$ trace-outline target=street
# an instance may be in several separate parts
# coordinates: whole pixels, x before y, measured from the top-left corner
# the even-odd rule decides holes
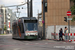
[[[46,40],[20,40],[12,39],[12,36],[10,35],[3,35],[1,36],[0,34],[0,50],[75,50],[75,44],[70,42],[64,42],[60,41]]]

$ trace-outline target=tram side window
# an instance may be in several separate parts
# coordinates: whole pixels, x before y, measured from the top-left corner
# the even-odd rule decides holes
[[[21,33],[24,33],[24,29],[23,24],[22,22],[20,25],[19,23],[19,26]]]
[[[21,25],[21,33],[25,33],[24,32],[23,22]]]
[[[15,35],[16,31],[15,28],[16,30],[16,25],[13,25],[13,32]]]

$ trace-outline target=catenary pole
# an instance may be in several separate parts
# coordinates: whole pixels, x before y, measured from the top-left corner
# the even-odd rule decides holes
[[[33,17],[33,9],[32,6],[33,8],[32,4],[32,0],[30,2],[30,17]]]
[[[43,0],[43,22],[44,20],[43,27],[43,39],[45,39],[45,0]]]
[[[27,8],[28,18],[29,16],[29,0],[27,0]]]

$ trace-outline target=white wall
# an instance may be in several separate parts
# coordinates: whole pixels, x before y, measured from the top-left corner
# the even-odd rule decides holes
[[[48,26],[46,29],[46,39],[51,39],[51,33],[54,33],[54,26]],[[64,25],[56,25],[56,33],[59,33],[60,28],[62,28],[63,29],[63,33],[64,33],[64,28],[67,27],[68,29],[68,26]],[[70,26],[70,33],[75,33],[75,26]]]
[[[68,26],[64,25],[57,25],[56,28],[56,33],[59,33],[60,28],[62,28],[63,29],[63,33],[64,33],[64,28],[67,27],[68,29]]]
[[[51,39],[51,33],[54,33],[54,26],[48,26],[46,29],[46,39]]]

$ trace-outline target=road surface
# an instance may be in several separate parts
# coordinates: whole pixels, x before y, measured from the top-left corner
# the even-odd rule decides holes
[[[50,40],[16,40],[12,39],[12,38],[11,34],[7,35],[0,35],[0,50],[75,50],[75,43],[69,42],[56,41]]]

